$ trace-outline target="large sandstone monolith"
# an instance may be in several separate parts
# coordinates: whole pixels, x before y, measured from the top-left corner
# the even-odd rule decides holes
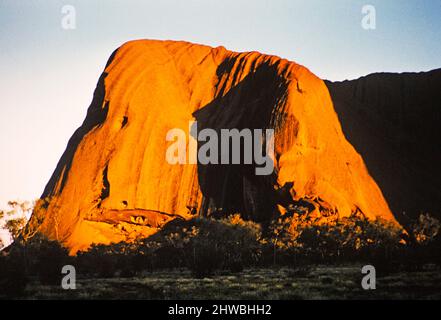
[[[310,206],[315,213],[338,216],[347,216],[356,212],[370,218],[381,217],[394,222],[393,216],[379,188],[368,172],[362,159],[345,138],[325,84],[305,67],[278,57],[261,54],[257,52],[237,53],[229,51],[222,47],[215,48],[183,42],[140,40],[126,43],[113,54],[100,79],[83,125],[74,133],[34,212],[31,223],[49,237],[60,241],[74,252],[86,248],[92,243],[105,243],[128,241],[155,233],[166,223],[178,217],[189,218],[196,214],[208,215],[216,213],[242,212],[247,218],[262,222],[272,218],[280,210],[296,204]],[[188,133],[190,121],[198,121],[198,128],[212,128],[218,131],[223,128],[271,128],[275,130],[275,170],[270,176],[256,176],[252,165],[210,165],[192,164],[172,165],[167,162],[165,156],[170,143],[166,139],[167,131],[177,127]]]

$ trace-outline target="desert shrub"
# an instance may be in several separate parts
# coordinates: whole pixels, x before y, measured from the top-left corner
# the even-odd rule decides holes
[[[100,256],[99,261],[95,266],[96,266],[96,271],[95,275],[100,278],[113,278],[118,270],[117,267],[117,257],[113,255],[109,254],[102,254],[104,255]]]
[[[198,235],[192,239],[187,250],[192,249],[188,257],[188,266],[189,268],[195,276],[200,278],[211,275],[215,271],[223,267],[224,257],[223,247],[216,244],[214,239],[211,239],[205,235]]]
[[[388,260],[391,256],[399,251],[403,246],[400,235],[403,231],[394,225],[382,220],[372,221],[359,216],[355,216],[327,221],[316,219],[300,214],[294,214],[290,216],[282,217],[272,222],[269,242],[273,248],[273,262],[282,264],[305,263],[327,263],[360,260]]]
[[[415,222],[411,224],[411,231],[416,241],[420,244],[427,244],[434,241],[439,234],[441,227],[440,221],[427,213],[425,214],[420,214],[418,218]]]
[[[200,277],[211,274],[217,270],[225,269],[234,272],[241,272],[245,266],[256,264],[261,255],[260,245],[261,237],[260,226],[252,222],[242,220],[239,215],[233,215],[227,218],[219,220],[200,218],[189,220],[176,220],[166,225],[161,231],[146,239],[140,239],[132,243],[120,243],[109,245],[94,245],[87,251],[78,253],[75,259],[75,263],[78,267],[81,274],[92,276],[109,277],[116,275],[123,277],[131,277],[144,271],[151,271],[155,269],[181,268],[187,267],[196,275]]]
[[[422,270],[425,264],[430,263],[441,264],[441,248],[440,221],[426,213],[427,214],[421,214],[411,225],[409,233],[411,233],[411,238],[415,241],[409,241],[405,250],[403,250],[401,257],[402,262],[401,267],[408,271]]]
[[[61,271],[63,266],[70,263],[70,259],[66,248],[62,247],[58,241],[47,239],[44,235],[38,234],[26,242],[21,244],[28,268],[28,274],[36,276],[42,284],[49,285],[60,285],[62,277]]]
[[[143,239],[130,243],[123,242],[109,245],[92,245],[87,251],[79,252],[75,258],[75,263],[78,267],[81,274],[106,278],[117,276],[124,277],[132,277],[143,271],[152,271],[158,259],[155,253],[159,246],[147,239]]]
[[[421,239],[419,243],[412,243],[400,227],[383,220],[369,220],[360,215],[343,218],[315,219],[308,214],[294,212],[280,217],[272,221],[264,238],[259,224],[244,220],[237,214],[222,219],[200,218],[189,220],[174,220],[153,236],[130,243],[121,243],[109,245],[94,245],[86,252],[79,253],[72,264],[78,267],[79,274],[97,277],[132,277],[145,271],[173,268],[189,268],[197,278],[207,276],[221,270],[227,270],[231,272],[240,272],[246,267],[254,266],[285,265],[298,268],[309,264],[326,263],[362,262],[375,265],[382,274],[401,269],[417,269],[440,254],[439,229],[436,225],[436,221],[426,216],[416,221],[414,232]],[[40,275],[44,283],[44,272],[60,275],[60,258],[50,259],[48,251],[56,257],[62,253],[47,243],[39,248],[40,254],[27,254],[41,262],[40,266],[31,263]],[[52,267],[42,262],[49,260],[54,261]]]
[[[68,261],[67,250],[60,246],[59,242],[51,241],[52,242],[43,243],[40,250],[37,254],[37,262],[35,266],[35,270],[41,283],[48,285],[57,285],[61,284],[61,280],[62,276],[61,271],[64,265],[68,264],[67,259]]]
[[[432,258],[432,262],[433,262],[439,266],[441,266],[441,236],[439,233],[432,242],[428,244],[428,249],[427,247],[428,255]]]
[[[254,223],[242,220],[239,215],[234,215],[224,219],[220,220],[200,219],[192,233],[194,236],[190,238],[187,245],[187,249],[189,260],[189,267],[196,275],[201,276],[205,274],[210,274],[214,271],[220,269],[225,269],[234,272],[239,272],[243,270],[244,266],[249,266],[257,262],[260,256],[260,237],[261,239],[260,227]]]
[[[118,255],[123,255],[123,253],[115,254],[113,246],[101,245],[94,245],[87,251],[78,253],[75,260],[75,264],[78,266],[80,273],[91,276],[102,278],[111,278],[116,274],[118,270],[118,266],[120,262],[118,264]]]
[[[0,287],[1,295],[11,297],[18,297],[23,295],[27,283],[30,278],[37,278],[42,284],[53,285],[60,285],[62,276],[61,271],[63,266],[69,263],[69,258],[66,249],[61,246],[57,241],[51,241],[37,233],[30,241],[16,240],[13,245],[9,248],[8,253],[3,255],[0,259]]]
[[[116,268],[118,271],[120,277],[133,277],[139,274],[144,271],[152,271],[152,257],[144,253],[144,250],[140,247],[138,251],[132,252],[127,252],[124,254],[116,254]]]
[[[28,277],[26,273],[25,260],[23,256],[23,252],[19,250],[13,250],[9,253],[5,254],[0,252],[0,298],[4,299],[19,298],[23,296],[28,282]]]
[[[244,266],[250,265],[256,262],[260,255],[260,227],[255,223],[242,220],[239,215],[233,215],[227,218],[219,220],[203,218],[198,218],[187,221],[178,221],[170,224],[160,232],[144,242],[144,247],[152,246],[156,248],[152,257],[155,262],[155,267],[163,268],[168,267],[173,268],[188,267],[196,276],[201,277],[211,274],[217,270],[224,269],[238,272],[242,270]]]
[[[164,242],[155,252],[155,268],[161,269],[166,268],[178,268],[182,266],[183,254],[181,246],[176,246],[170,243]]]

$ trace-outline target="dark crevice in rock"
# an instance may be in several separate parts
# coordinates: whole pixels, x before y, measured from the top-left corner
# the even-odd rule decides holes
[[[123,120],[121,124],[121,128],[123,128],[127,125],[128,121],[128,117],[126,115],[125,117],[124,115]]]
[[[103,182],[103,186],[101,191],[100,200],[102,201],[110,196],[110,184],[108,178],[108,165],[106,165],[103,171],[102,176]]]

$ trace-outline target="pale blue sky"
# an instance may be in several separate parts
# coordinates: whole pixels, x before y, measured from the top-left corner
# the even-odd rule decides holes
[[[143,38],[184,40],[216,46],[221,45],[236,51],[248,51],[255,50],[288,58],[306,66],[320,77],[335,80],[357,77],[379,71],[423,71],[441,67],[441,0],[314,0],[303,1],[261,0],[224,0],[220,1],[198,0],[134,1],[90,0],[76,1],[0,0],[0,208],[8,200],[16,198],[30,200],[39,197],[70,137],[83,120],[98,78],[111,52],[121,44],[129,40]],[[369,32],[361,28],[361,8],[366,4],[374,5],[377,12],[377,29]],[[77,29],[66,31],[61,28],[62,5],[71,4],[76,8]]]

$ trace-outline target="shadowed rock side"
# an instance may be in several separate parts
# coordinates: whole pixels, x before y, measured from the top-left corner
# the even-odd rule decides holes
[[[325,84],[305,68],[287,60],[255,52],[243,53],[230,52],[221,47],[215,48],[183,42],[142,40],[130,42],[120,47],[109,62],[100,81],[85,121],[72,138],[32,217],[30,225],[36,227],[51,238],[58,239],[73,251],[86,248],[92,243],[106,243],[131,240],[153,234],[168,222],[177,218],[187,219],[196,214],[204,215],[225,214],[240,211],[248,218],[263,222],[298,205],[308,208],[309,214],[328,216],[346,216],[357,212],[371,218],[378,216],[395,221],[375,181],[370,176],[361,157],[345,139]],[[271,176],[255,176],[252,165],[169,165],[165,159],[166,149],[172,143],[165,141],[169,129],[180,128],[188,134],[189,121],[197,120],[199,128],[225,129],[234,128],[275,128],[275,170]]]
[[[370,75],[357,80],[331,83],[327,82],[332,98],[346,137],[362,156],[371,174],[381,189],[391,209],[400,223],[406,226],[409,222],[409,218],[414,218],[420,213],[428,212],[441,218],[439,203],[441,196],[441,150],[440,146],[441,130],[441,69],[428,72],[395,74],[383,73]]]

